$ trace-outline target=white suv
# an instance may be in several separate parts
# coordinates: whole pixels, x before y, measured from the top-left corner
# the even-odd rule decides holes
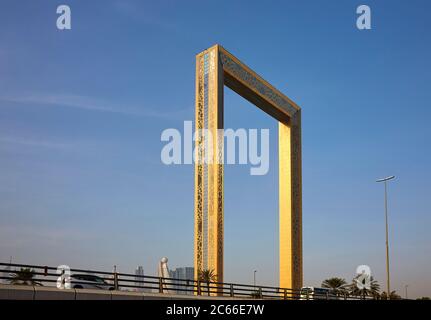
[[[98,276],[86,274],[74,274],[69,277],[71,278],[70,279],[71,287],[75,289],[94,289],[113,290],[116,288],[107,282],[102,278]]]

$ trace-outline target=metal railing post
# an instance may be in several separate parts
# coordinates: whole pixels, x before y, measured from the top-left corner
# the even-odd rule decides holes
[[[114,289],[117,290],[118,290],[119,286],[118,288],[118,282],[117,267],[118,266],[114,265],[113,275],[114,281]]]
[[[233,297],[234,297],[234,287],[232,283],[230,285],[230,296]]]
[[[199,279],[197,282],[197,294],[200,295],[201,295],[201,283]]]
[[[118,285],[118,275],[115,271],[114,273],[114,286],[115,290],[118,290],[119,286]]]
[[[285,301],[286,299],[287,301],[287,289],[284,289],[283,297]]]
[[[162,277],[159,277],[159,293],[163,293],[163,282]]]

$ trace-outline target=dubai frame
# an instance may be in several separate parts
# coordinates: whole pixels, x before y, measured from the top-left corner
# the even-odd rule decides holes
[[[224,220],[223,162],[217,161],[223,157],[223,137],[218,129],[223,129],[224,89],[225,85],[279,121],[279,260],[279,274],[280,287],[298,289],[302,287],[302,188],[301,147],[301,109],[293,102],[218,44],[196,55],[196,92],[195,123],[197,132],[203,129],[208,130],[213,140],[210,147],[200,135],[195,142],[195,167],[194,258],[195,280],[201,270],[213,270],[217,278],[217,282],[223,282]],[[209,156],[213,159],[202,161]]]

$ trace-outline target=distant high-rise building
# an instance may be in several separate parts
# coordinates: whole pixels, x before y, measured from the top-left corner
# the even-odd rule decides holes
[[[138,266],[135,271],[135,286],[138,288],[134,289],[139,292],[148,292],[151,290],[147,288],[141,288],[144,286],[149,286],[144,283],[143,284],[144,278],[143,279],[144,274],[144,270],[142,266]]]
[[[193,294],[194,267],[180,267],[169,271],[170,277],[172,279],[172,287],[178,295],[179,294]],[[176,280],[176,279],[187,280],[189,280],[189,282]],[[191,290],[189,291],[182,291],[186,289]]]

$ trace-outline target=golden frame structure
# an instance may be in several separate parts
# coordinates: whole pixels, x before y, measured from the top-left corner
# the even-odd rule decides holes
[[[279,283],[281,288],[301,289],[303,280],[302,265],[302,179],[301,156],[301,108],[218,44],[196,55],[196,91],[195,122],[196,132],[206,130],[212,135],[212,143],[208,145],[203,135],[198,135],[195,141],[195,159],[194,260],[195,280],[202,270],[212,270],[215,274],[218,282],[223,282],[224,219],[223,168],[223,137],[219,132],[223,129],[224,89],[225,85],[279,121],[279,274]]]

